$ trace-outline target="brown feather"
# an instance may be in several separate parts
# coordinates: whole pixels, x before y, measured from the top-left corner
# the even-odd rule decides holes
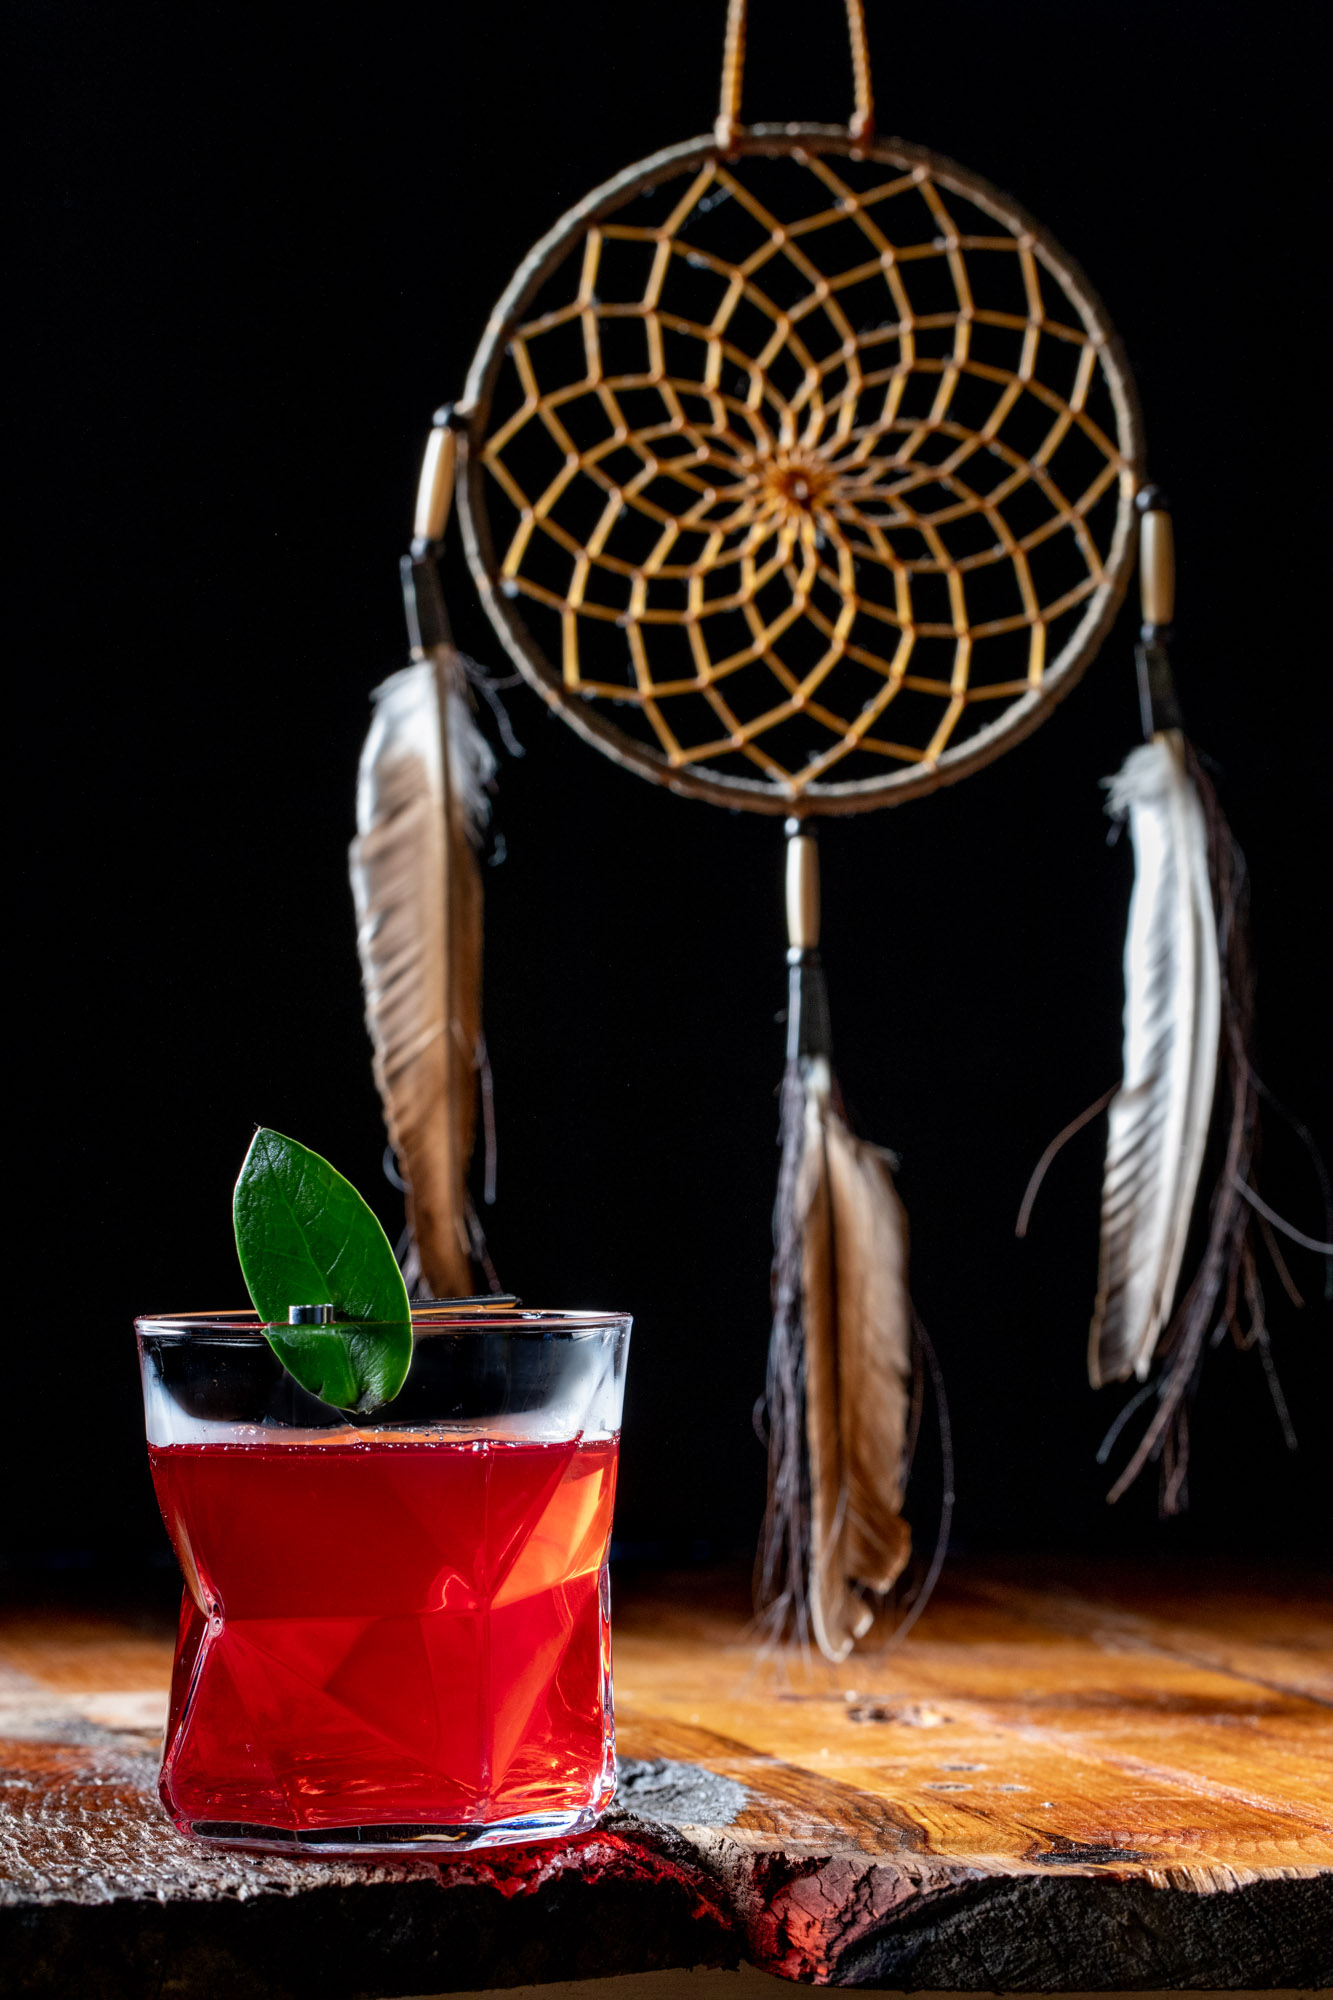
[[[855,1137],[840,1117],[831,1113],[825,1132],[836,1241],[843,1474],[847,1497],[842,1556],[847,1575],[874,1593],[885,1593],[899,1577],[910,1555],[910,1532],[901,1517],[912,1372],[910,1345],[911,1310],[907,1286],[908,1232],[905,1213],[882,1155]]]
[[[476,1122],[476,1072],[481,1020],[482,889],[475,850],[487,813],[486,783],[494,762],[472,719],[457,653],[443,645],[375,690],[376,711],[360,763],[357,811],[358,834],[349,851],[368,1024],[386,1125],[407,1189],[408,1219],[425,1288],[435,1297],[463,1296],[473,1289],[469,1250],[467,1178]]]
[[[843,1497],[842,1456],[839,1417],[839,1373],[836,1251],[833,1208],[821,1104],[814,1091],[806,1090],[804,1139],[797,1184],[797,1213],[802,1216],[801,1281],[805,1377],[805,1424],[809,1485],[809,1605],[811,1626],[820,1651],[838,1661],[849,1651],[854,1637],[871,1622],[862,1605],[849,1599],[841,1556],[839,1531]]]
[[[910,1556],[910,1531],[901,1517],[911,1385],[911,1309],[907,1286],[908,1233],[905,1215],[882,1154],[858,1139],[830,1105],[827,1065],[813,1062],[805,1107],[805,1137],[796,1200],[803,1221],[802,1268],[807,1442],[810,1484],[810,1611],[815,1640],[829,1659],[840,1660],[873,1623],[876,1598],[890,1590]]]

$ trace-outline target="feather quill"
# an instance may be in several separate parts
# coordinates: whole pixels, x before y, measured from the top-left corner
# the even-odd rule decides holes
[[[1216,1077],[1221,1020],[1218,942],[1209,873],[1207,825],[1178,730],[1164,730],[1130,753],[1118,774],[1107,782],[1109,812],[1128,821],[1136,865],[1124,961],[1125,993],[1123,1079],[1110,1105],[1103,1187],[1099,1287],[1089,1339],[1089,1373],[1093,1385],[1147,1375],[1178,1286],[1207,1139]]]
[[[487,787],[495,769],[493,755],[473,720],[460,655],[442,643],[374,690],[374,715],[359,764],[356,836],[349,855],[368,1028],[386,1125],[407,1189],[407,1213],[416,1262],[428,1296],[465,1296],[472,1291],[467,1175],[475,1132],[481,1017],[482,890],[476,852],[490,811]]]

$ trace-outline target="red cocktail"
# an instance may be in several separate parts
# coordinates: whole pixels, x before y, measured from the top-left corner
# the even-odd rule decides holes
[[[217,1839],[329,1849],[474,1845],[540,1837],[591,1823],[615,1787],[606,1555],[613,1505],[626,1322],[588,1314],[560,1335],[547,1314],[467,1326],[416,1315],[415,1410],[391,1405],[358,1425],[332,1413],[314,1429],[306,1395],[280,1371],[249,1326],[171,1334],[187,1322],[141,1322],[152,1471],[159,1501],[186,1581],[160,1787],[166,1806],[182,1829]],[[284,1406],[245,1422],[258,1397]]]

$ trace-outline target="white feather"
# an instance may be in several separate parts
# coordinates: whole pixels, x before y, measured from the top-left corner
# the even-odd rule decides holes
[[[1089,1340],[1089,1372],[1093,1385],[1147,1374],[1178,1285],[1209,1127],[1220,1036],[1220,972],[1203,809],[1187,770],[1180,733],[1172,730],[1133,750],[1108,786],[1108,812],[1128,820],[1136,865],[1124,959],[1124,1076],[1110,1107],[1103,1189],[1099,1289]]]

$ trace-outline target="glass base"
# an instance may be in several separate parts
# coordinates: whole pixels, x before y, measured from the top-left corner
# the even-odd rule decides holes
[[[180,1831],[213,1845],[294,1856],[384,1858],[396,1859],[452,1855],[484,1848],[543,1842],[584,1832],[597,1825],[609,1800],[577,1809],[534,1813],[506,1820],[458,1825],[436,1824],[373,1825],[294,1830],[269,1826],[173,1817]]]

